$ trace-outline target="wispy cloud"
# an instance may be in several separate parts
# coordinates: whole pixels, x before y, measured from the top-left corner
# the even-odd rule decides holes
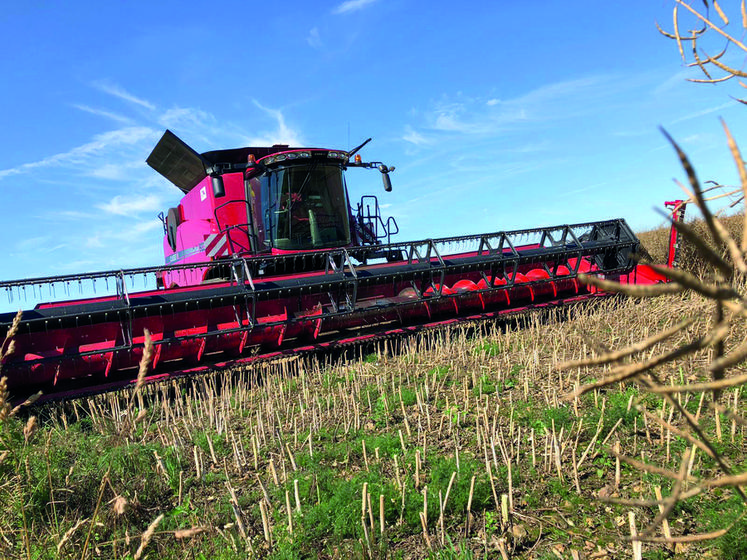
[[[672,125],[687,121],[716,112],[720,111],[727,108],[734,108],[739,106],[737,102],[733,100],[713,107],[704,109],[697,111],[676,119],[670,122],[670,125]]]
[[[401,138],[407,142],[408,142],[417,146],[429,145],[433,141],[427,138],[422,134],[416,131],[409,124],[405,128],[405,132]]]
[[[378,0],[348,0],[343,2],[333,9],[332,14],[343,14],[358,11],[373,3]]]
[[[164,112],[158,119],[158,123],[166,128],[187,129],[191,129],[198,128],[202,130],[215,123],[212,115],[202,110],[194,108],[175,107]]]
[[[323,45],[318,27],[314,27],[310,30],[306,39],[307,43],[313,48],[318,49],[322,47]]]
[[[616,77],[599,75],[590,77],[547,84],[523,94],[509,99],[489,98],[470,98],[460,94],[452,98],[445,97],[435,103],[430,110],[425,113],[421,128],[446,133],[454,133],[468,135],[490,135],[498,133],[507,127],[524,126],[528,124],[541,124],[562,119],[577,118],[590,112],[622,87]],[[418,136],[410,135],[410,142]]]
[[[105,212],[116,215],[129,216],[133,214],[144,212],[152,212],[160,209],[162,202],[159,196],[154,195],[125,197],[121,195],[113,197],[108,203],[96,205],[97,207]]]
[[[146,139],[154,138],[158,133],[149,127],[133,126],[111,131],[97,135],[89,142],[74,148],[66,152],[53,155],[34,162],[26,163],[13,168],[0,170],[0,180],[9,176],[26,173],[39,168],[59,166],[83,165],[90,158],[112,148],[128,145],[134,145]]]
[[[150,110],[155,110],[156,106],[152,103],[136,96],[127,91],[120,86],[111,82],[104,80],[94,81],[92,85],[96,88],[105,93],[137,105],[141,106]]]
[[[133,120],[128,117],[112,112],[87,106],[88,105],[75,104],[74,107],[80,110],[94,115],[99,116],[110,119],[123,124],[132,124]]]
[[[154,214],[179,201],[180,192],[144,164],[145,159],[165,128],[171,128],[195,148],[216,149],[243,145],[304,144],[301,131],[291,124],[287,109],[263,105],[262,100],[254,100],[248,116],[240,121],[225,121],[197,107],[172,106],[168,109],[134,95],[124,88],[106,81],[100,81],[91,86],[112,96],[94,104],[74,103],[71,109],[105,119],[93,125],[116,125],[110,130],[96,134],[45,157],[31,157],[12,167],[0,170],[0,189],[10,201],[18,197],[12,194],[11,188],[25,184],[43,187],[47,199],[35,216],[52,234],[30,240],[14,233],[8,240],[14,262],[27,264],[39,274],[31,255],[54,249],[57,262],[75,263],[64,270],[135,266],[161,262],[161,223]],[[57,271],[60,265],[49,262],[47,268]],[[257,131],[257,137],[247,137],[246,130]],[[123,180],[130,186],[126,190],[122,188]]]
[[[106,163],[90,168],[86,175],[99,179],[118,181],[129,180],[133,179],[133,172],[143,168],[143,161],[137,160],[124,163]]]
[[[652,90],[655,95],[664,95],[681,86],[688,78],[692,78],[694,74],[691,68],[683,69],[671,75],[667,79],[660,83]]]
[[[278,109],[272,109],[264,106],[254,99],[253,103],[267,115],[274,119],[277,125],[277,130],[265,132],[260,135],[248,139],[248,144],[255,146],[267,146],[280,143],[292,146],[299,146],[304,144],[300,133],[287,125],[283,112]]]

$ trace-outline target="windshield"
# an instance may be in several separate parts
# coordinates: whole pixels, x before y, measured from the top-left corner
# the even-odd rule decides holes
[[[275,248],[283,250],[303,250],[344,246],[350,243],[348,208],[343,179],[343,171],[340,165],[313,162],[309,164],[281,167],[272,171],[261,179],[261,209],[264,228],[263,236],[265,248]]]

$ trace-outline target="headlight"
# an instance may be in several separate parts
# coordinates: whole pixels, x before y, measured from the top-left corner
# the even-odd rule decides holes
[[[329,153],[328,151],[328,157],[334,159],[339,159],[345,162],[347,162],[348,158],[348,154],[345,152],[334,151],[330,151]]]
[[[302,158],[311,158],[311,153],[307,151],[299,151],[297,152],[290,152],[272,155],[262,159],[261,161],[266,165],[270,165],[287,160],[290,160]]]

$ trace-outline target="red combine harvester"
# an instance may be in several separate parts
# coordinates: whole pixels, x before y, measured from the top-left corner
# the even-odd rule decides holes
[[[378,162],[363,162],[357,153],[370,139],[351,151],[281,146],[220,150],[199,154],[167,130],[146,162],[185,193],[180,204],[163,215],[165,266],[0,282],[12,302],[30,294],[53,301],[24,311],[15,339],[15,350],[1,366],[13,394],[41,390],[47,394],[115,384],[134,379],[144,346],[144,330],[150,331],[154,347],[152,367],[155,378],[254,359],[295,348],[324,348],[407,331],[421,326],[492,317],[522,309],[569,303],[602,295],[578,283],[577,274],[594,274],[628,283],[656,283],[665,279],[645,264],[636,266],[631,257],[640,243],[623,219],[399,243],[390,238],[399,230],[394,219],[383,220],[375,196],[366,196],[352,209],[343,175],[348,168],[379,169],[387,191],[392,190],[388,174],[395,169]],[[0,314],[0,337],[9,329],[15,313]],[[144,289],[134,291],[134,278],[144,277]],[[77,286],[81,296],[72,300],[69,288]],[[64,302],[55,296],[56,291],[68,294]]]

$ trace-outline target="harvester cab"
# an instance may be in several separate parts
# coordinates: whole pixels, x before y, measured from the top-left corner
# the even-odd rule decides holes
[[[377,197],[370,195],[363,197],[355,210],[350,205],[344,174],[349,167],[374,168],[381,172],[385,190],[391,191],[390,172],[395,169],[380,162],[363,162],[358,152],[370,139],[351,151],[310,148],[292,148],[286,145],[219,150],[199,154],[171,132],[167,130],[148,158],[148,164],[185,193],[180,204],[161,215],[164,227],[164,249],[166,264],[182,264],[230,258],[294,253],[338,248],[380,245],[383,240],[389,243],[397,228],[394,219],[382,220]],[[165,273],[162,280],[165,286],[203,283],[222,269],[213,267],[186,279],[182,274],[179,281]]]

